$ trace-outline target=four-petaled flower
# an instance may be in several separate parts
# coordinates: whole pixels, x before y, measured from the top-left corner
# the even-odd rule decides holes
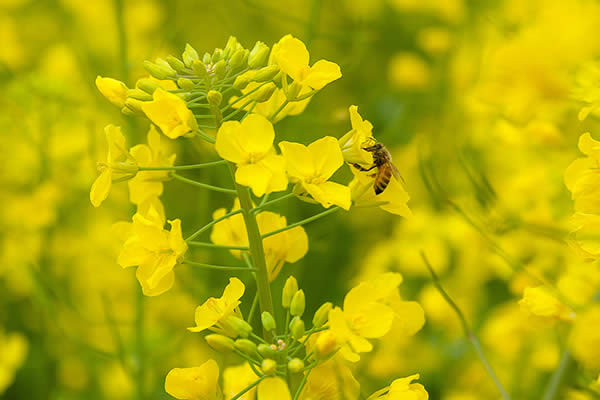
[[[198,128],[196,119],[192,112],[187,106],[185,101],[175,94],[168,92],[161,88],[157,88],[154,92],[152,101],[142,103],[142,109],[148,118],[156,125],[157,125],[166,136],[173,139],[195,132]]]
[[[428,400],[429,396],[423,385],[416,383],[410,383],[414,380],[418,380],[421,376],[418,374],[414,374],[407,377],[394,380],[389,387],[384,388],[372,394],[367,400]]]
[[[185,368],[174,368],[168,374],[165,380],[165,391],[170,395],[181,400],[222,400],[222,394],[218,383],[219,373],[219,367],[215,360],[210,359],[199,367]]]

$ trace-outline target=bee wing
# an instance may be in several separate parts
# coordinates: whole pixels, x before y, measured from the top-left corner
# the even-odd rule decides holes
[[[399,183],[400,182],[405,183],[405,181],[404,179],[396,167],[392,162],[389,162],[389,165],[393,175]]]

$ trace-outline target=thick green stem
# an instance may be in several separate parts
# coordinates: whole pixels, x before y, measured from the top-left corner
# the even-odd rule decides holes
[[[261,313],[266,311],[274,315],[272,297],[262,239],[258,226],[255,214],[252,212],[253,206],[248,188],[237,183],[235,184],[240,202],[240,206],[245,223],[252,260],[252,264],[256,270],[255,275]],[[271,333],[264,331],[264,335],[267,341],[271,341],[272,337]],[[235,176],[235,168],[233,164],[230,164],[231,173]]]

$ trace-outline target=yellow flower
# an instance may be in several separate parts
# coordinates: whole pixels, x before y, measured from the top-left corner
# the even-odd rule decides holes
[[[587,104],[580,111],[578,115],[579,120],[585,120],[590,113],[596,113],[600,108],[600,85],[597,84],[600,80],[600,64],[594,62],[590,63],[584,64],[577,73],[575,79],[575,87],[573,91],[573,98]]]
[[[367,400],[428,400],[429,396],[423,385],[416,383],[410,383],[414,380],[418,380],[420,376],[418,373],[407,377],[394,380],[390,386],[380,390],[371,395]]]
[[[263,244],[269,279],[272,282],[278,275],[285,262],[293,263],[304,257],[308,250],[308,238],[304,229],[299,226],[263,239]],[[249,246],[245,223],[240,213],[215,224],[211,233],[211,241],[217,245],[238,246]],[[261,235],[287,226],[287,222],[285,217],[272,212],[263,212],[257,215],[257,222]],[[213,220],[226,214],[226,209],[218,209],[213,214]],[[240,250],[231,250],[231,254],[238,258],[242,257]],[[236,198],[232,211],[239,208],[239,200]]]
[[[222,124],[217,134],[216,145],[217,152],[222,158],[237,164],[235,178],[237,183],[251,188],[256,196],[260,197],[267,193],[282,191],[287,188],[288,182],[285,172],[285,161],[282,156],[275,154],[273,143],[275,136],[272,124],[263,116],[256,114],[250,114],[241,123],[237,121],[228,121]]]
[[[353,375],[351,371],[340,358],[334,356],[332,359],[320,364],[311,371],[306,382],[306,384],[300,396],[300,400],[313,400],[317,399],[322,400],[353,399],[358,399],[360,392],[360,385]]]
[[[90,192],[90,199],[94,207],[99,207],[102,202],[107,198],[114,180],[120,180],[133,177],[137,171],[137,166],[135,161],[127,151],[125,139],[120,128],[111,124],[105,127],[105,132],[108,142],[107,163],[99,163],[99,169],[101,173],[93,183]]]
[[[17,369],[21,367],[26,357],[28,347],[28,343],[23,335],[19,333],[14,333],[6,334],[0,330],[0,395],[11,385],[14,380]]]
[[[573,320],[576,314],[564,304],[557,299],[542,286],[537,287],[529,287],[525,289],[523,297],[519,302],[521,308],[534,315],[542,317],[551,317],[566,320]]]
[[[299,186],[295,189],[302,189],[310,194],[315,201],[327,208],[335,204],[346,210],[350,209],[351,201],[351,193],[349,187],[327,180],[344,164],[342,153],[336,139],[328,136],[315,141],[307,146],[297,143],[283,141],[279,145],[286,160],[288,175],[293,182],[297,182]]]
[[[286,100],[286,96],[282,89],[277,88],[268,100],[264,102],[256,103],[253,107],[252,104],[247,104],[244,108],[245,111],[252,111],[252,113],[261,115],[268,118],[274,114]],[[272,123],[275,124],[287,116],[292,116],[301,114],[305,109],[310,101],[311,97],[307,97],[306,99],[289,103],[278,113]],[[242,94],[247,94],[261,85],[261,83],[254,82],[250,82],[246,88],[242,90]],[[233,108],[237,109],[241,108],[245,101],[240,101],[232,105]],[[235,102],[239,97],[233,96],[230,100],[231,103]],[[306,93],[306,91],[300,91],[300,96]]]
[[[374,177],[370,176],[372,172],[361,171],[353,167],[351,168],[354,178],[349,185],[352,195],[352,199],[355,205],[366,207],[372,205],[377,205],[384,211],[407,218],[412,217],[412,213],[407,204],[410,198],[403,185],[393,175],[390,180],[387,187],[384,191],[377,195],[373,189],[374,181]]]
[[[258,400],[292,400],[287,383],[283,379],[279,377],[269,377],[264,379],[259,383],[257,393],[258,391]]]
[[[320,60],[313,64],[313,67],[309,66],[309,53],[304,43],[291,35],[285,35],[278,43],[273,46],[272,53],[273,59],[279,66],[282,72],[290,76],[296,82],[301,85],[305,85],[318,91],[328,84],[342,77],[340,68],[337,64],[326,60]]]
[[[570,350],[574,358],[583,364],[586,368],[595,369],[600,368],[600,331],[597,326],[600,326],[600,306],[594,305],[584,312],[578,315],[570,334],[569,343]]]
[[[117,261],[122,267],[137,266],[136,276],[142,287],[144,294],[148,296],[154,296],[159,295],[171,288],[174,282],[174,274],[173,269],[176,264],[181,262],[188,247],[182,237],[181,230],[181,220],[168,221],[171,226],[171,230],[167,231],[163,228],[165,223],[162,209],[150,203],[146,205],[147,211],[142,208],[134,215],[132,224],[122,224],[118,226],[121,233],[126,239]]]
[[[128,89],[126,85],[122,82],[111,78],[105,78],[98,75],[95,82],[98,89],[104,97],[110,101],[111,103],[120,108],[124,107],[125,101],[127,98],[127,93]]]
[[[165,391],[170,395],[181,400],[222,400],[222,394],[218,384],[219,368],[217,364],[214,360],[210,359],[199,367],[187,368],[174,368],[168,374],[165,380]]]
[[[578,159],[572,162],[565,172],[565,184],[572,194],[572,198],[575,203],[575,210],[579,212],[588,213],[600,214],[600,171],[599,167],[600,159],[600,143],[592,138],[590,133],[586,132],[580,136],[578,146],[581,152],[588,157]]]
[[[147,145],[143,144],[134,146],[130,150],[130,154],[135,160],[137,165],[141,167],[152,167],[173,166],[177,154],[167,154],[167,150],[161,140],[160,135],[152,125],[147,136]],[[149,199],[155,197],[162,195],[163,189],[163,185],[162,181],[166,180],[168,176],[168,171],[138,171],[135,177],[128,181],[130,201],[134,204],[140,204]]]
[[[568,243],[573,250],[580,256],[586,259],[600,259],[600,239],[599,235],[600,229],[600,215],[596,214],[576,213],[571,217],[570,221],[574,226],[573,230],[569,233],[568,239]]]
[[[229,400],[258,379],[258,377],[251,368],[248,363],[243,363],[243,364],[233,367],[226,368],[223,373],[223,388],[225,400]],[[237,399],[242,400],[254,400],[256,397],[256,388],[253,388]]]
[[[206,329],[210,329],[218,333],[233,337],[237,337],[238,334],[226,323],[226,318],[230,316],[242,316],[238,306],[242,303],[238,300],[243,296],[245,290],[245,286],[238,278],[230,278],[229,283],[225,288],[221,298],[216,298],[212,297],[208,299],[201,305],[196,308],[195,315],[195,320],[196,326],[187,329],[192,332],[200,332]]]
[[[187,106],[184,100],[172,93],[166,91],[161,88],[157,88],[153,94],[153,101],[142,103],[142,109],[146,115],[154,124],[158,126],[167,137],[174,139],[197,131],[197,122],[192,112]]]
[[[363,120],[358,111],[358,107],[352,104],[349,108],[352,129],[338,140],[342,153],[345,162],[353,164],[357,163],[367,168],[371,166],[373,162],[372,153],[362,149],[372,136],[373,125],[368,120]]]

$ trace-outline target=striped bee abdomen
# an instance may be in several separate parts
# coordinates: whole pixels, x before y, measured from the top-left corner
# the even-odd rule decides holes
[[[378,172],[374,182],[374,186],[375,194],[378,195],[384,191],[387,187],[390,181],[392,175],[392,171],[388,164],[383,164],[378,168]]]

